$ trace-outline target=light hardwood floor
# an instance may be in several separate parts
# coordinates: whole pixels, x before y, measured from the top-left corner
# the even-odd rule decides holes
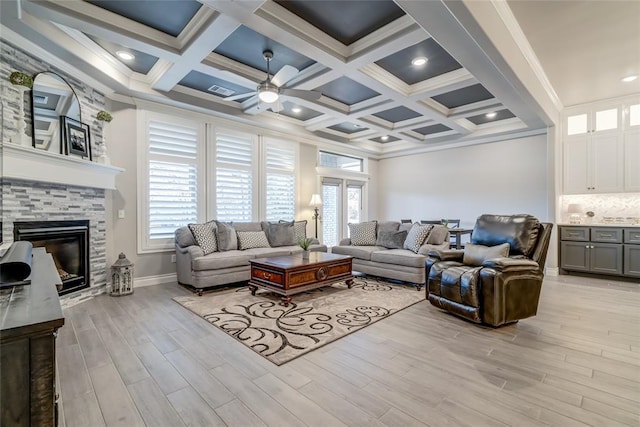
[[[586,425],[601,426],[640,425],[640,284],[562,276],[545,278],[538,316],[498,329],[481,327],[449,315],[423,301],[399,313],[279,367],[260,356],[171,300],[173,296],[190,294],[178,285],[161,285],[136,289],[134,295],[116,298],[103,295],[65,310],[66,324],[60,331],[57,343],[58,373],[62,425],[71,426],[301,426],[329,426],[554,425],[563,426]]]

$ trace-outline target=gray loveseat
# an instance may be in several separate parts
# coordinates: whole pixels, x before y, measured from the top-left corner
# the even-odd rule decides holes
[[[297,245],[292,245],[273,247],[259,247],[243,250],[238,249],[224,250],[217,250],[206,255],[201,247],[197,244],[193,234],[189,227],[180,227],[175,233],[176,265],[178,282],[183,285],[187,285],[195,289],[198,295],[202,295],[203,289],[212,287],[250,280],[250,259],[271,256],[283,256],[301,253],[302,249]],[[268,226],[267,222],[251,222],[247,223],[231,223],[236,232],[254,232],[265,231]],[[318,244],[317,239],[309,250],[327,252],[327,246]],[[306,228],[306,221],[302,221],[304,225]]]
[[[419,248],[417,252],[402,248],[390,248],[376,244],[372,245],[352,245],[351,238],[343,239],[339,245],[331,248],[331,253],[353,256],[353,270],[366,274],[414,283],[419,291],[426,282],[426,272],[425,265],[428,253],[432,250],[449,250],[449,231],[445,226],[435,225]],[[400,231],[409,231],[413,224],[403,224],[393,221],[377,222],[376,233],[376,243],[380,243],[381,233],[392,233]]]

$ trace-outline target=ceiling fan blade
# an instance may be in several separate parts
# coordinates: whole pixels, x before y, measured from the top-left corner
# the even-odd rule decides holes
[[[323,93],[316,91],[312,91],[292,89],[281,89],[280,92],[283,95],[302,99],[311,101],[315,101],[320,99]]]
[[[294,77],[299,73],[298,69],[290,65],[284,65],[273,77],[271,80],[272,83],[279,87],[280,87],[286,83]]]
[[[248,93],[233,95],[222,99],[229,101],[233,101],[245,98],[247,98],[254,95],[256,93],[254,92],[248,92]]]

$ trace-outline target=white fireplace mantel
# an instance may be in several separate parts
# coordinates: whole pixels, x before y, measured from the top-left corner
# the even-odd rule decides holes
[[[116,175],[124,171],[122,168],[98,163],[33,148],[10,143],[4,143],[0,145],[2,164],[2,177],[49,183],[62,184],[75,186],[108,189],[116,189],[115,182]]]

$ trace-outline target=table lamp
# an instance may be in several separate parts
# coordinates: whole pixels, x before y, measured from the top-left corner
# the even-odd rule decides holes
[[[318,194],[313,194],[311,199],[309,205],[310,206],[314,207],[314,214],[312,218],[315,222],[315,238],[318,238],[318,224],[319,212],[319,208],[322,204],[322,200],[320,195]]]

